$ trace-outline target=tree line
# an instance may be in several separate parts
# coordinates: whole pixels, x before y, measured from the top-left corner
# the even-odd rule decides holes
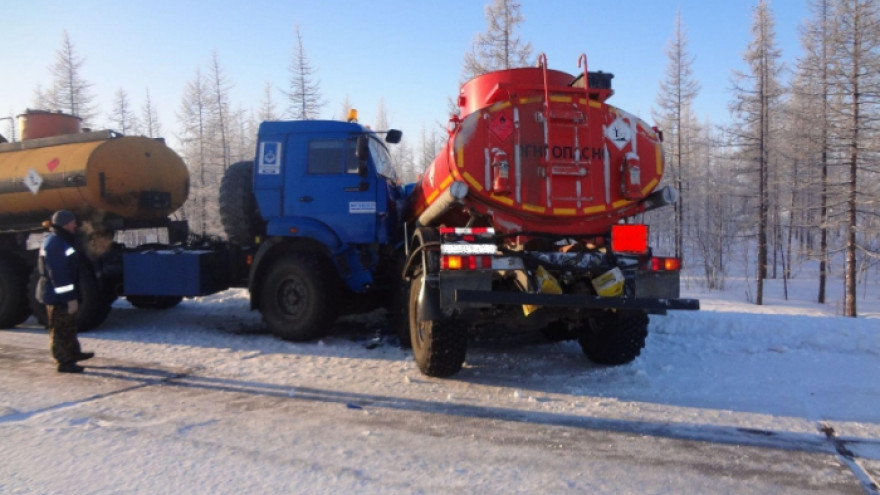
[[[776,40],[774,12],[767,0],[758,0],[753,9],[751,39],[744,53],[745,70],[731,74],[730,124],[720,125],[699,118],[694,103],[701,87],[694,75],[687,31],[679,10],[666,51],[667,66],[659,85],[653,119],[663,131],[667,169],[663,181],[679,190],[680,199],[671,211],[664,209],[643,215],[652,226],[652,245],[684,258],[708,289],[722,289],[734,266],[746,268],[748,299],[763,305],[765,279],[782,279],[784,288],[808,260],[818,265],[817,302],[826,303],[829,280],[843,279],[845,297],[842,314],[857,316],[857,287],[876,266],[880,249],[880,163],[880,9],[877,0],[810,0],[811,18],[801,26],[801,54],[794,67],[784,67]],[[315,66],[307,55],[301,29],[297,25],[286,86],[280,89],[282,102],[276,101],[273,85],[267,81],[259,109],[233,106],[229,96],[232,83],[215,52],[205,66],[197,68],[186,85],[176,117],[180,151],[191,170],[191,196],[183,211],[193,229],[204,234],[222,234],[217,212],[217,190],[225,168],[236,161],[252,159],[257,124],[263,120],[319,118],[326,106]],[[490,0],[485,7],[486,30],[476,35],[462,62],[462,82],[487,71],[532,65],[532,46],[519,37],[519,27],[525,20],[517,0]],[[82,62],[66,32],[51,69],[53,86],[35,89],[37,107],[63,109],[92,123],[99,117],[89,83],[82,76]],[[392,150],[402,179],[411,182],[425,169],[445,142],[445,133],[438,126],[422,127],[417,148],[406,139]],[[120,132],[158,136],[163,129],[147,89],[141,109],[133,109],[126,90],[120,89],[106,118]],[[384,99],[378,105],[375,129],[388,128]],[[335,117],[344,120],[351,106],[347,95]],[[458,110],[450,100],[450,113]]]
[[[697,119],[693,101],[700,88],[690,68],[695,58],[688,52],[688,38],[679,14],[667,51],[667,71],[661,83],[654,118],[664,130],[668,171],[665,179],[680,189],[681,196],[672,218],[660,212],[649,214],[660,241],[670,243],[677,255],[685,254],[692,268],[699,267],[707,287],[722,289],[734,256],[739,256],[755,286],[749,285],[749,297],[757,304],[764,304],[764,280],[782,279],[786,298],[789,281],[806,260],[818,265],[817,302],[825,303],[832,273],[844,281],[843,315],[857,316],[857,283],[866,282],[869,271],[876,268],[880,251],[880,192],[878,184],[880,141],[880,9],[876,0],[812,0],[810,18],[801,28],[802,54],[789,70],[789,83],[783,81],[784,68],[776,41],[774,13],[767,0],[760,0],[754,8],[750,41],[744,53],[745,70],[732,75],[731,125],[717,125]]]

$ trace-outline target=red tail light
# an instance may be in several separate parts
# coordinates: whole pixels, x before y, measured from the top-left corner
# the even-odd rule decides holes
[[[682,266],[680,258],[670,257],[655,257],[651,259],[651,271],[680,271]]]
[[[443,255],[441,258],[441,269],[446,270],[479,270],[492,268],[492,256],[468,255]]]
[[[612,226],[611,237],[611,245],[612,251],[619,253],[644,254],[648,254],[648,225],[636,224],[634,225],[616,225]]]

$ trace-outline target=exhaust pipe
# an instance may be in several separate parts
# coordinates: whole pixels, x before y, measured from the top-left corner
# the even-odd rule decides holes
[[[673,186],[666,186],[661,189],[655,191],[642,201],[643,211],[647,211],[674,204],[679,200],[679,192]]]

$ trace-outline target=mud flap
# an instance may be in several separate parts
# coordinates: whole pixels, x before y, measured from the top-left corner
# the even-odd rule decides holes
[[[434,280],[425,280],[428,278],[424,276],[418,297],[419,311],[418,313],[420,322],[440,320],[443,316],[440,306],[440,296],[439,281],[433,276]]]

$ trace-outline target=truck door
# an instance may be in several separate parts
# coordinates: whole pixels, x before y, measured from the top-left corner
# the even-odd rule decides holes
[[[306,217],[319,221],[337,234],[343,243],[371,243],[376,241],[377,186],[374,172],[370,171],[364,176],[359,175],[359,161],[356,155],[357,137],[328,137],[302,135],[289,138],[299,141],[288,146],[288,150],[301,150],[305,154],[288,158],[300,160],[306,165],[297,167],[300,172],[287,178],[296,182],[286,189],[295,193],[285,198],[285,202],[295,216]]]

